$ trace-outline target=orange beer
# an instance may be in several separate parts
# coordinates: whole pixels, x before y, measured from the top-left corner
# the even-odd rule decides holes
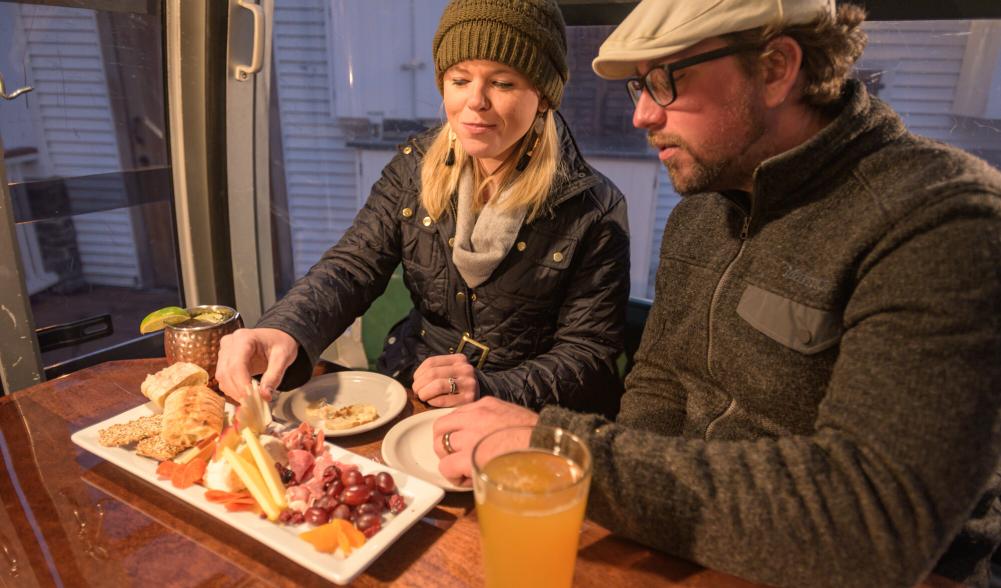
[[[474,485],[485,567],[486,586],[490,587],[571,586],[581,524],[583,519],[590,479],[590,455],[579,455],[587,451],[579,439],[558,429],[549,429],[558,432],[564,444],[575,443],[579,445],[574,452],[546,446],[545,435],[540,436],[537,430],[532,437],[535,447],[510,451],[489,459],[482,467],[476,467]],[[575,453],[576,460],[567,453]]]

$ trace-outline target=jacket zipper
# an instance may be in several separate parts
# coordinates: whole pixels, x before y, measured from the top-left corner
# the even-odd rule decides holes
[[[708,424],[705,431],[704,440],[709,441],[712,433],[716,426],[735,409],[736,405],[735,399],[731,399],[725,410]]]
[[[744,250],[748,236],[751,217],[748,215],[744,218],[740,234],[740,245],[737,252],[727,265],[713,292],[710,303],[707,328],[707,349],[706,356],[707,374],[712,376],[711,361],[713,342],[712,328],[716,306],[723,287],[727,280],[734,266],[741,256]],[[732,411],[737,403],[732,398],[725,410],[707,425],[704,437],[708,440],[710,434],[715,425]]]

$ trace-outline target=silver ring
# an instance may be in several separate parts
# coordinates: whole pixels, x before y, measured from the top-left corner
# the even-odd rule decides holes
[[[456,381],[454,377],[450,377],[448,378],[449,388],[449,394],[452,395],[457,394],[457,386]]]
[[[444,434],[442,443],[443,447],[447,454],[452,454],[456,452],[451,445],[450,440],[450,436],[453,431],[449,431]]]

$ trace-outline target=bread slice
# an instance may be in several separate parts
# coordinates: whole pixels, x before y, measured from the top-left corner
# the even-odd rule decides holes
[[[167,397],[174,391],[185,386],[206,386],[209,380],[209,374],[199,366],[191,363],[179,362],[146,377],[141,386],[142,393],[154,403],[158,409],[163,410]]]
[[[175,446],[188,447],[211,435],[222,431],[225,418],[223,397],[204,385],[179,388],[167,396],[164,408],[161,435],[166,442]]]

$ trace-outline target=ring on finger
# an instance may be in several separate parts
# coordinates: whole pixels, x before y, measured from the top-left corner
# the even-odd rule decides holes
[[[455,450],[452,446],[450,442],[450,436],[453,431],[449,431],[444,434],[442,439],[442,443],[443,447],[447,454],[451,454],[455,453]]]
[[[455,378],[450,376],[448,379],[449,389],[449,394],[452,395],[457,394],[457,384]]]

